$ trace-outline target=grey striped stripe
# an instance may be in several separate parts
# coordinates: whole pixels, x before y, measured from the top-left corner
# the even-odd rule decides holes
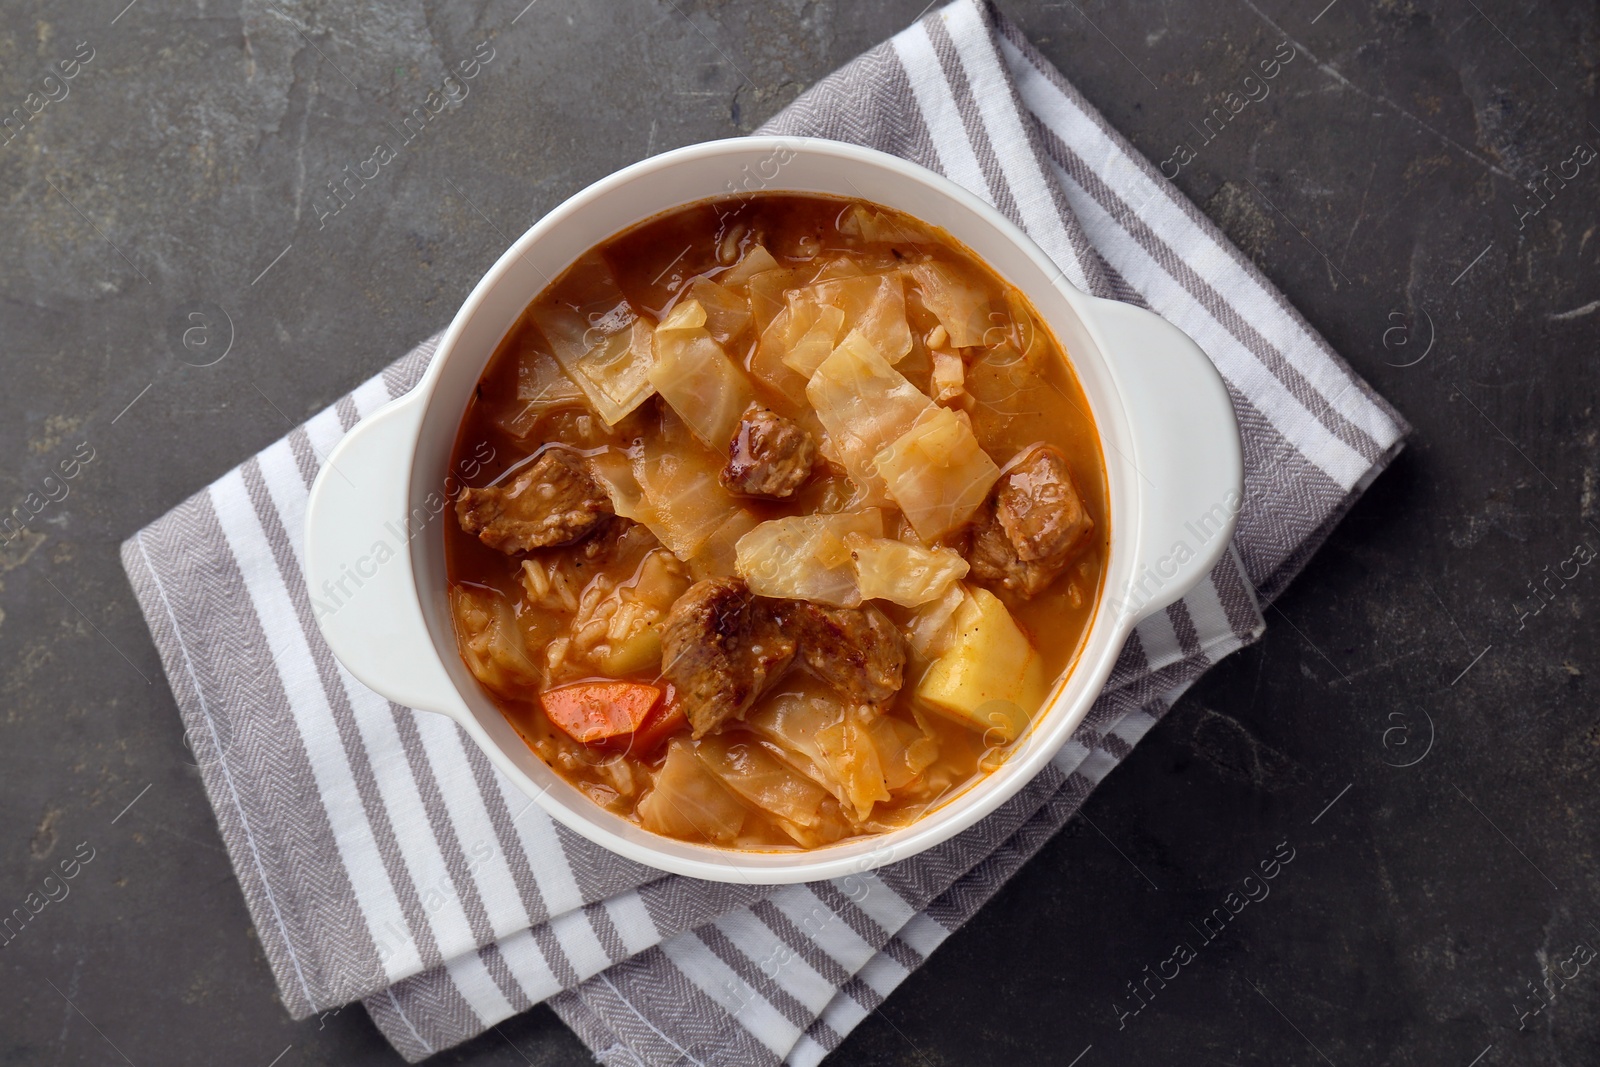
[[[304,426],[291,432],[288,436],[288,441],[292,455],[308,492],[321,468],[321,461],[316,455]]]
[[[1168,608],[1166,612],[1186,658],[1196,656],[1202,648],[1200,637],[1185,601],[1180,600]],[[1224,560],[1223,567],[1231,568],[1231,560]]]
[[[722,930],[713,925],[707,925],[695,932],[710,951],[730,967],[756,995],[760,996],[802,1032],[811,1019],[811,1013],[783,987],[767,977],[758,967],[757,962],[734,944]]]
[[[499,990],[509,1003],[514,1011],[524,1010],[532,1005],[502,954],[498,945],[491,939],[485,939],[487,943],[478,952],[479,957]]]
[[[908,944],[897,937],[891,939],[884,947],[882,951],[884,956],[900,964],[909,971],[913,970],[927,960]]]
[[[391,399],[396,398],[407,392],[418,382],[425,371],[444,334],[440,333],[423,342],[410,352],[384,369],[382,377],[386,389]]]
[[[1005,216],[1020,227],[1025,227],[1025,221],[1007,182],[994,149],[989,139],[955,48],[941,20],[934,14],[923,22],[944,76],[950,87],[960,117],[987,184],[988,200]]]
[[[1404,434],[1407,424],[1384,398],[1350,372],[1336,352],[1289,301],[1286,296],[1263,276],[1253,263],[1233,246],[1210,219],[1159,174],[1151,164],[1138,153],[1038,50],[1013,22],[994,11],[992,5],[986,2],[982,5],[999,36],[1016,48],[1025,61],[1076,106],[1098,129],[1103,139],[1134,164],[1157,178],[1157,185],[1166,191],[1166,203],[1182,212],[1194,225],[1212,235],[1219,247],[1227,250],[1237,266],[1256,279],[1262,292],[1268,295],[1278,309],[1287,316],[1326,362],[1343,368],[1358,388],[1365,405],[1382,414]],[[1218,299],[1231,307],[1231,300]]]
[[[817,898],[830,908],[834,918],[840,921],[869,944],[876,945],[881,943],[885,931],[878,921],[831,883],[818,882],[807,884]],[[907,894],[900,893],[901,898],[916,907],[915,903],[907,899]]]
[[[437,779],[423,747],[415,719],[416,712],[391,702],[389,708],[406,760],[416,784],[435,840],[444,860],[456,897],[460,902],[474,936],[481,945],[494,940],[494,931],[475,880],[469,872],[464,847],[442,797]]]
[[[1132,747],[1115,734],[1108,734],[1101,738],[1096,747],[1110,755],[1119,762],[1132,751]]]
[[[556,824],[555,829],[570,867],[584,893],[584,900],[600,900],[637,887],[660,877],[660,872],[602,850],[598,849],[563,825]]]
[[[359,420],[360,416],[352,396],[348,394],[335,403],[335,409],[342,429],[347,432],[354,427]]]
[[[938,154],[923,116],[913,108],[907,109],[902,102],[912,100],[912,91],[906,73],[889,48],[879,48],[862,56],[850,67],[824,79],[758,131],[779,136],[820,136],[883,150],[937,172],[941,170]]]
[[[941,17],[932,16],[921,20],[930,36],[936,32],[948,41],[959,59],[962,53],[975,56],[977,62],[991,67],[995,75],[1004,79],[1008,107],[1023,135],[1022,143],[1009,144],[1004,150],[1016,169],[1036,177],[1067,240],[1067,248],[1061,248],[1021,213],[1021,204],[1029,199],[1028,190],[1012,187],[1012,179],[1004,176],[1006,168],[1001,167],[1000,172],[1018,206],[1019,224],[1046,248],[1073,282],[1081,288],[1105,296],[1112,296],[1108,267],[1081,227],[1071,224],[1073,215],[1064,192],[1057,183],[1048,180],[1043,168],[1047,155],[1043,149],[1038,126],[1026,120],[1027,110],[1007,73],[991,34],[984,38],[967,40],[965,49],[957,49]],[[965,61],[960,61],[957,68],[961,71],[961,79],[951,78],[952,84],[961,84],[969,98],[975,95]],[[985,143],[998,162],[1000,151],[980,108]],[[1072,263],[1059,262],[1060,256],[1071,256]]]
[[[200,767],[224,832],[232,830],[233,853],[266,950],[285,980],[279,984],[287,1007],[299,1017],[344,1001],[352,988],[384,977],[320,805],[308,808],[303,800],[315,780],[255,613],[238,609],[250,599],[232,556],[227,551],[196,557],[187,550],[194,543],[226,544],[206,492],[190,499],[136,538],[137,549],[148,562],[153,581],[135,586],[147,618],[169,617],[176,641],[161,652],[187,727],[201,737],[211,730],[205,715],[228,716],[220,758]],[[219,618],[231,621],[227,637],[193,656],[182,636],[212,632]]]
[[[542,923],[531,928],[531,932],[540,951],[558,982],[565,988],[569,988],[577,984],[582,979],[548,923]]]
[[[388,808],[383,802],[332,653],[322,642],[311,642],[312,655],[329,709],[360,797],[365,815],[383,861],[384,870],[406,916],[408,933],[415,941],[426,966],[432,967],[444,962],[415,885],[403,861]],[[294,559],[287,536],[261,474],[259,462],[252,458],[241,469],[243,480],[278,567],[284,573],[293,573]],[[302,628],[312,632],[316,626],[304,582],[290,582],[286,585]],[[331,834],[326,849],[336,854]],[[310,444],[302,442],[308,454]]]
[[[616,962],[626,957],[627,951],[620,934],[606,909],[605,904],[603,902],[586,905],[583,911],[609,961]]]
[[[576,991],[594,1006],[607,1006],[606,1018],[618,1031],[618,1035],[647,1063],[693,1062],[703,1064],[776,1065],[780,1060],[743,1027],[719,1025],[719,1019],[729,1019],[728,1013],[677,970],[659,949],[650,949],[582,985]]]
[[[1375,461],[1383,451],[1379,443],[1333,408],[1328,397],[1310,383],[1281,350],[1271,344],[1188,263],[1177,250],[1163,240],[1149,225],[1133,213],[1124,199],[1102,181],[1089,165],[1046,126],[1040,133],[1052,156],[1071,176],[1155,261],[1186,290],[1192,299],[1211,313],[1240,344],[1255,356],[1322,425],[1369,461]]]
[[[532,870],[528,855],[518,841],[513,817],[493,777],[493,769],[480,751],[464,738],[463,745],[476,785],[485,802],[496,837],[497,848],[508,864],[530,925],[540,923],[549,918],[545,903]]]
[[[1298,543],[1316,527],[1317,517],[1342,505],[1346,495],[1335,482],[1284,439],[1261,413],[1252,408],[1235,408],[1245,444],[1245,503],[1235,541],[1251,581],[1259,586],[1266,576],[1274,572]]]
[[[1247,583],[1243,580],[1238,566],[1226,568],[1219,566],[1211,575],[1218,592],[1219,600],[1223,606],[1232,633],[1251,638],[1257,636],[1264,624],[1253,592]]]
[[[764,899],[751,906],[750,911],[789,945],[810,966],[826,979],[836,985],[842,984],[851,977],[841,964],[818,946],[814,940],[793,923],[791,919],[768,900]]]
[[[427,1039],[427,1033],[479,1032],[483,1029],[476,1012],[451,982],[420,982],[414,977],[397,984],[382,996],[368,999],[364,1005],[374,1020],[408,1061],[415,1062],[443,1047]],[[409,1002],[403,1011],[401,1001]]]

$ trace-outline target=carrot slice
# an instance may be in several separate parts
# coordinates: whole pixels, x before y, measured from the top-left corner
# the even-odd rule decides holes
[[[669,737],[689,726],[686,711],[677,699],[675,688],[667,682],[664,697],[631,735],[617,737],[608,743],[609,747],[622,750],[626,755],[641,759],[650,759]]]
[[[632,733],[640,728],[663,694],[659,688],[643,683],[623,681],[597,681],[574,683],[541,693],[541,703],[550,721],[578,742],[588,744]]]

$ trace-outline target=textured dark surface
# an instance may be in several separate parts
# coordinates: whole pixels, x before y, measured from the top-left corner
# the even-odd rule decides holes
[[[1587,1064],[1600,1062],[1600,970],[1575,945],[1600,946],[1597,568],[1576,564],[1575,546],[1600,544],[1596,501],[1600,159],[1535,201],[1523,186],[1599,140],[1600,13],[1592,3],[1494,0],[1196,0],[1175,3],[1011,0],[1004,8],[1109,118],[1157,162],[1191,146],[1177,181],[1417,428],[1412,443],[1273,610],[1268,636],[1200,683],[1036,860],[845,1043],[836,1062],[890,1064]],[[147,633],[115,557],[118,542],[442,325],[510,237],[584,183],[656,150],[750,130],[827,71],[911,21],[925,1],[643,0],[434,3],[234,2],[0,2],[0,117],[86,41],[94,57],[0,154],[0,505],[21,502],[85,442],[95,457],[0,555],[0,911],[10,911],[83,841],[95,857],[0,956],[0,1064],[399,1063],[358,1008],[296,1025],[278,1004]],[[460,107],[446,111],[341,212],[318,223],[320,193],[486,38],[495,50]],[[583,1062],[582,1045],[539,1008],[436,1062],[499,1064]],[[1298,51],[1265,100],[1249,104],[1207,144],[1204,118],[1287,38]],[[1294,860],[1209,944],[1195,927],[1277,849]],[[1181,940],[1196,954],[1139,1012],[1128,987],[1160,969]],[[180,344],[191,310],[208,314],[213,333]]]

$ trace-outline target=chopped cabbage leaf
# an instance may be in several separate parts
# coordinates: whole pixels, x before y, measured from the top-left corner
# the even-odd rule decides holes
[[[786,306],[785,294],[788,290],[807,283],[815,273],[812,267],[804,266],[770,269],[753,275],[748,282],[749,299],[757,333],[764,334],[773,320]]]
[[[701,304],[706,318],[704,325],[713,338],[721,345],[726,345],[748,326],[752,318],[748,301],[745,297],[722,285],[704,278],[694,280],[687,292],[687,298]]]
[[[920,417],[935,408],[931,400],[896,370],[858,333],[852,331],[816,370],[807,386],[806,394],[828,434],[832,452],[872,503],[885,503],[885,484],[876,467],[878,455],[913,427]]]
[[[570,375],[573,365],[606,336],[627,331],[636,317],[603,259],[595,253],[579,259],[555,291],[531,305],[529,315],[549,344],[556,359]],[[563,299],[563,294],[581,294],[577,299]]]
[[[789,346],[788,352],[782,357],[784,363],[808,381],[819,365],[831,353],[842,333],[846,315],[838,306],[815,306],[808,328]],[[796,322],[803,322],[806,316],[795,309],[794,317]]]
[[[805,826],[774,817],[780,828],[799,844],[806,848],[816,848],[833,843],[846,836],[859,831],[855,822],[846,816],[837,798],[830,793],[826,793],[819,807],[815,825]]]
[[[823,261],[816,271],[813,281],[822,281],[858,277],[867,273],[866,269],[858,260],[859,256],[852,254],[841,254]]]
[[[848,328],[860,333],[888,363],[895,364],[911,351],[912,339],[906,317],[903,280],[897,271],[881,274],[817,282],[807,289],[818,304],[843,309]],[[796,295],[790,294],[792,304]]]
[[[848,708],[839,721],[816,732],[816,745],[843,790],[840,800],[853,809],[857,819],[867,819],[876,802],[890,800],[880,753],[866,722],[877,714],[864,708]]]
[[[790,293],[787,305],[771,322],[760,341],[760,358],[769,363],[774,357],[804,379],[808,379],[822,361],[831,353],[843,331],[845,312],[840,308],[795,299],[796,294],[805,291],[795,290]]]
[[[617,286],[609,270],[600,258],[585,258],[576,265],[584,293],[601,293],[578,304],[550,297],[533,303],[528,313],[549,346],[550,353],[569,379],[581,389],[592,408],[610,426],[614,426],[654,391],[646,377],[653,358],[648,324],[643,324]]]
[[[736,558],[736,545],[739,539],[752,530],[760,521],[750,510],[741,507],[719,525],[700,547],[689,561],[692,575],[696,581],[712,577],[726,577],[735,574]]]
[[[703,838],[715,843],[728,843],[735,839],[742,828],[747,812],[742,802],[695,754],[691,742],[679,738],[670,742],[665,762],[656,775],[652,789],[636,806],[642,825],[653,832],[686,839]]]
[[[954,621],[956,615],[971,593],[964,584],[958,581],[951,584],[939,598],[921,606],[911,616],[905,628],[905,634],[914,662],[923,664],[939,657],[947,650],[956,633]]]
[[[859,592],[863,599],[885,599],[906,607],[915,607],[939,599],[952,584],[967,575],[969,564],[959,553],[947,548],[926,548],[889,538],[869,538],[855,533],[843,538],[855,562]]]
[[[585,394],[572,379],[568,377],[550,353],[541,347],[526,344],[518,354],[516,396],[492,415],[495,424],[515,437],[525,437],[532,433],[539,417],[547,412],[565,408],[585,408],[587,404]]]
[[[788,291],[785,308],[772,321],[760,339],[762,346],[777,348],[782,362],[808,379],[849,329],[859,333],[891,366],[911,351],[912,339],[906,318],[903,283],[898,272],[874,275],[862,275],[821,281]]]
[[[877,801],[890,799],[883,771],[883,761],[871,730],[864,724],[877,715],[864,709],[847,708],[806,681],[764,701],[746,717],[746,727],[771,744],[784,760],[835,796],[843,806],[845,816],[854,824],[868,815]]]
[[[706,313],[699,301],[682,301],[654,331],[654,363],[649,370],[648,379],[662,398],[709,448],[724,449],[754,395],[745,373],[730,360],[708,330],[703,327],[681,327],[678,322]]]
[[[1030,390],[1037,385],[1038,379],[1025,358],[1008,343],[991,349],[966,368],[963,387],[972,400],[970,411],[975,424],[988,439],[1002,439],[1012,432],[1013,425],[1019,418],[1038,412],[1039,404],[1030,395]]]
[[[719,276],[717,281],[724,286],[732,286],[747,283],[756,275],[767,271],[780,269],[779,263],[765,247],[756,243],[743,256],[739,261]]]
[[[582,390],[590,405],[610,427],[614,427],[656,391],[648,378],[653,361],[653,329],[646,319],[635,318],[628,329],[606,335],[566,370]]]
[[[843,791],[829,769],[823,753],[815,741],[817,732],[840,719],[844,708],[820,681],[801,675],[786,683],[785,690],[763,700],[745,716],[745,726],[760,737],[773,744],[780,756],[803,774],[842,799]]]
[[[660,432],[643,439],[633,459],[632,470],[650,516],[637,519],[651,529],[658,539],[681,560],[691,560],[711,536],[740,508],[738,501],[721,486],[718,476],[724,462],[720,455],[702,446],[687,430],[683,421],[663,411]]]
[[[1019,420],[1040,414],[1035,392],[1040,378],[1048,373],[1048,364],[1054,359],[1045,328],[1037,322],[1023,300],[1007,294],[1012,323],[1010,335],[967,366],[964,387],[974,402],[967,406],[976,425],[986,440],[1016,437]]]
[[[798,773],[762,742],[754,740],[734,740],[722,735],[712,735],[696,743],[695,753],[723,783],[748,803],[774,816],[780,825],[803,843],[806,835],[801,831],[819,826],[823,820],[823,803],[829,796],[828,791],[811,779]]]
[[[627,453],[614,449],[609,449],[590,458],[589,468],[607,494],[617,515],[650,526],[653,513],[645,503],[643,490],[634,474],[632,459]]]
[[[1008,291],[1005,296],[1012,323],[1017,345],[1022,351],[1025,363],[1037,371],[1050,354],[1049,344],[1043,327],[1035,321],[1031,309],[1019,292]]]
[[[917,423],[876,456],[875,465],[889,492],[921,539],[929,544],[967,521],[984,501],[999,475],[999,468],[981,447],[968,422],[947,408],[932,407]]]
[[[895,807],[876,812],[869,818],[858,823],[856,828],[858,832],[876,834],[892,832],[911,825],[937,806],[957,788],[961,776],[950,766],[937,764],[928,768],[903,790]]]
[[[779,413],[791,418],[812,411],[806,396],[807,377],[797,372],[783,361],[789,350],[783,344],[771,342],[764,334],[749,356],[749,371],[752,376],[783,398],[787,406]],[[769,334],[779,327],[780,320],[786,320],[788,313],[785,308],[769,327]]]
[[[937,757],[939,748],[937,738],[917,726],[891,715],[876,715],[866,721],[867,731],[877,748],[886,788],[892,793],[899,792],[912,784]]]
[[[549,352],[528,346],[519,354],[516,392],[518,400],[538,407],[581,406],[584,402],[584,394],[577,384],[565,372]]]
[[[932,368],[930,378],[930,389],[936,402],[946,404],[956,400],[965,392],[964,386],[965,370],[963,362],[959,356],[952,352],[935,350],[931,354]]]
[[[680,560],[692,560],[711,537],[741,509],[736,499],[719,484],[720,459],[691,436],[680,419],[664,411],[661,432],[646,439],[630,454],[613,448],[591,457],[590,469],[611,500],[615,514],[642,524]]]
[[[699,301],[690,299],[677,302],[657,326],[658,331],[690,330],[706,326],[708,316],[704,307]]]
[[[926,229],[907,219],[898,219],[854,202],[845,211],[838,224],[839,233],[856,237],[867,243],[903,244],[908,243],[923,243],[933,240],[933,235]]]
[[[488,688],[512,695],[541,681],[540,672],[528,655],[523,632],[519,626],[513,602],[497,591],[482,586],[452,586],[450,598],[462,657],[472,674]]]
[[[564,369],[570,368],[604,333],[617,332],[631,325],[631,314],[625,301],[616,306],[629,315],[613,325],[613,329],[591,332],[591,325],[578,308],[566,303],[538,301],[531,306],[528,313],[549,345],[551,352]]]
[[[762,522],[737,540],[735,570],[755,594],[779,598],[804,599],[841,607],[858,607],[862,599],[851,554],[844,539],[853,533],[875,538],[883,535],[882,513],[873,507],[860,512],[825,515],[816,514],[786,517]]]
[[[985,335],[996,324],[991,318],[992,307],[987,293],[967,287],[949,267],[935,261],[926,261],[903,269],[917,287],[924,305],[935,315],[948,334],[950,344],[957,348],[986,345]]]

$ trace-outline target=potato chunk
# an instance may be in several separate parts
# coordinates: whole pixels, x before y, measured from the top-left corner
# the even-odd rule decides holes
[[[1050,687],[1040,657],[999,599],[984,589],[976,589],[954,614],[952,638],[946,651],[930,665],[916,688],[916,697],[929,708],[1004,743],[1015,739],[1044,701]]]

